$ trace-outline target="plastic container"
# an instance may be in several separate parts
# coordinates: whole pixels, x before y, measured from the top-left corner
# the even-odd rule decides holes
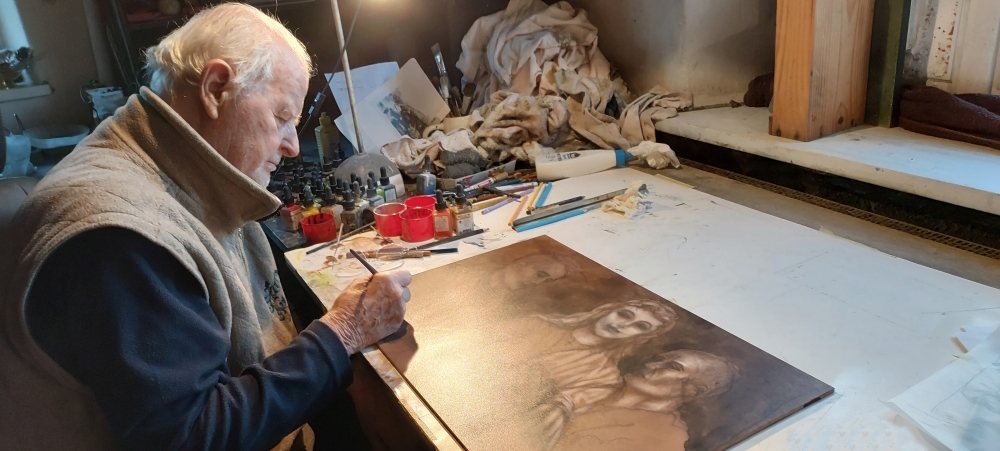
[[[301,223],[302,231],[308,244],[322,243],[334,240],[337,236],[337,232],[336,221],[332,215],[325,213],[319,213],[304,218]]]
[[[564,152],[547,155],[540,155],[535,158],[537,177],[540,182],[552,181],[594,173],[616,167],[625,167],[630,155],[622,150],[579,150],[581,151]]]
[[[30,160],[31,152],[31,143],[30,138],[20,135],[12,135],[5,137],[0,136],[0,139],[5,139],[6,149],[6,156],[5,163],[0,176],[4,178],[32,175],[35,171],[35,168]]]
[[[435,207],[436,199],[434,195],[421,195],[408,198],[404,202],[408,209],[425,209],[433,211]]]
[[[407,209],[399,215],[402,227],[401,234],[402,240],[408,242],[420,242],[430,240],[434,236],[433,215],[433,210],[424,208],[414,209]]]
[[[400,214],[406,211],[407,207],[403,204],[399,203],[387,203],[379,206],[374,209],[376,229],[381,236],[386,237],[396,237],[401,235],[402,229]]]

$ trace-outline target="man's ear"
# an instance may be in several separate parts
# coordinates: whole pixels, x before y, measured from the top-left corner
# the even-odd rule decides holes
[[[232,100],[235,92],[234,77],[234,72],[230,65],[221,59],[213,59],[207,62],[200,78],[199,93],[201,101],[209,118],[214,120],[218,119],[220,107],[224,104]]]

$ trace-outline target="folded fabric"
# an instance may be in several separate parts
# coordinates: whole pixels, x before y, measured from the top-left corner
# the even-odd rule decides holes
[[[637,145],[644,141],[655,141],[655,124],[662,120],[676,116],[678,113],[677,109],[689,107],[693,104],[693,97],[690,93],[684,92],[668,93],[663,87],[656,86],[646,94],[639,97],[627,106],[618,122],[623,137],[632,145]]]
[[[488,154],[473,144],[473,133],[466,129],[457,129],[448,134],[438,132],[425,139],[415,139],[405,136],[399,140],[385,145],[380,149],[383,154],[399,167],[401,171],[412,174],[421,172],[424,156],[429,156],[431,160],[437,162],[443,167],[459,163],[466,163],[481,167],[485,166],[489,163]]]
[[[513,155],[521,159],[529,159],[523,148],[525,144],[537,143],[545,147],[554,147],[567,136],[568,130],[569,111],[565,100],[555,96],[523,96],[512,92],[500,91],[492,95],[489,104],[482,107],[473,113],[473,124],[479,126],[474,136],[476,143],[492,161],[502,161]]]
[[[611,71],[610,64],[597,47],[597,28],[589,22],[585,11],[575,9],[564,1],[547,6],[541,0],[511,0],[503,11],[478,19],[462,39],[462,53],[456,65],[462,72],[464,82],[476,84],[474,107],[484,105],[493,93],[503,90],[529,95],[543,95],[548,93],[539,89],[545,74],[552,74],[560,69],[571,70],[585,76],[608,79]]]
[[[900,127],[913,132],[1000,149],[1000,96],[976,94],[968,94],[956,96],[934,87],[912,87],[903,89],[900,105]]]
[[[748,83],[748,89],[743,98],[745,106],[750,107],[768,107],[773,97],[774,79],[774,73],[769,73],[756,77]]]

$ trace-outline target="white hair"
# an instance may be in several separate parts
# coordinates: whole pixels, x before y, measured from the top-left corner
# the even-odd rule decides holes
[[[226,62],[233,68],[235,85],[239,94],[253,92],[263,87],[271,80],[276,56],[286,47],[290,49],[309,77],[313,74],[313,65],[305,47],[288,29],[274,18],[254,7],[239,3],[225,3],[198,13],[182,26],[169,34],[156,45],[146,50],[147,69],[150,73],[150,89],[165,99],[170,97],[174,89],[182,84],[198,85],[203,70],[208,61],[217,58]]]

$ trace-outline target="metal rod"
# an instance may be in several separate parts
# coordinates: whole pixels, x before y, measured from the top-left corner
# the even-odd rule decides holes
[[[349,62],[345,47],[346,45],[339,9],[338,0],[331,0],[333,10],[335,27],[340,44],[340,49],[342,53],[342,63],[344,70],[345,78],[354,126],[358,153],[364,153],[364,149],[363,140],[357,115],[357,110],[354,90],[352,82]]]

